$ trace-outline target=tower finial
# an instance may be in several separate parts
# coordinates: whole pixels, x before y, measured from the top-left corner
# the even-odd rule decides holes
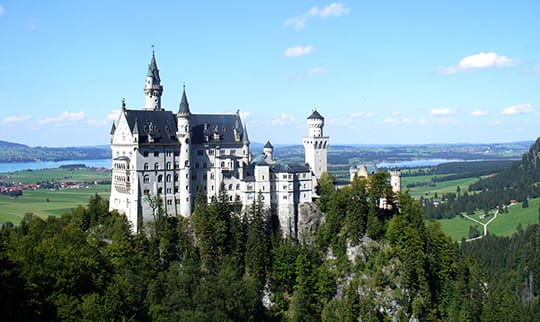
[[[151,45],[152,49],[152,54],[154,57],[155,53],[155,48],[154,44]]]

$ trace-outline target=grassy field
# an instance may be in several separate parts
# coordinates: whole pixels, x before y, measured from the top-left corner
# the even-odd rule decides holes
[[[402,180],[402,184],[403,190],[408,190],[411,196],[415,198],[419,198],[420,196],[431,197],[436,193],[439,195],[446,193],[456,192],[457,186],[460,186],[461,191],[467,191],[469,186],[474,183],[479,179],[475,177],[470,177],[472,178],[467,178],[438,182],[433,186],[426,186],[420,187],[406,188],[406,184],[407,180]],[[432,176],[423,176],[419,177],[406,177],[402,179],[415,178],[415,182],[425,182],[430,181]]]
[[[103,197],[108,198],[110,194],[110,185],[92,185],[87,188],[77,189],[53,190],[46,190],[24,191],[22,196],[14,199],[0,194],[0,224],[9,221],[15,224],[19,223],[25,214],[30,212],[40,217],[45,218],[49,216],[57,216],[61,215],[65,212],[78,207],[78,205],[87,205],[91,196],[97,193]]]
[[[508,207],[508,213],[499,215],[495,220],[488,225],[488,233],[501,236],[510,236],[517,231],[517,227],[520,225],[524,228],[531,224],[538,223],[538,209],[540,205],[540,198],[530,199],[528,208],[522,208],[521,203]],[[453,240],[457,241],[463,238],[468,238],[469,230],[469,226],[476,226],[479,232],[483,233],[483,226],[480,225],[470,220],[458,216],[451,219],[444,219],[438,220],[441,224],[443,231],[450,236]],[[493,214],[483,219],[479,219],[479,214],[476,214],[470,217],[472,217],[482,222],[486,222],[492,218]]]
[[[46,181],[50,181],[59,182],[63,181],[80,182],[92,182],[98,180],[111,180],[111,171],[99,172],[94,168],[72,169],[65,169],[57,168],[55,169],[31,170],[26,170],[9,173],[0,173],[0,180],[7,182],[36,183]]]

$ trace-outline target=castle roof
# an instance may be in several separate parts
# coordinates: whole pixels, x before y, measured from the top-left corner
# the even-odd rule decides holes
[[[321,116],[317,111],[318,110],[314,110],[312,113],[307,119],[315,119],[324,120],[324,117]]]
[[[171,111],[157,110],[126,110],[124,113],[129,127],[134,135],[138,133],[138,141],[142,143],[150,142],[150,138],[157,143],[172,143],[177,142],[176,136],[177,128],[176,117]]]
[[[270,168],[271,172],[280,173],[309,173],[310,169],[308,165],[305,164],[291,163],[284,164],[278,163],[274,164],[272,164]]]
[[[190,122],[192,133],[192,144],[235,145],[239,145],[243,143],[242,140],[236,140],[235,133],[242,133],[243,125],[239,122],[237,120],[236,114],[191,114],[190,118]]]
[[[270,144],[270,140],[269,142],[268,140],[264,146],[265,149],[273,149],[273,147],[271,143]]]

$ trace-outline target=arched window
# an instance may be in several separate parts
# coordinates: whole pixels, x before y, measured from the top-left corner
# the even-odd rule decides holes
[[[154,165],[154,170],[159,170],[159,163],[156,162]]]
[[[149,176],[147,175],[146,174],[143,178],[143,183],[149,183],[150,179],[149,181]]]
[[[162,182],[163,180],[163,176],[162,175],[158,175],[158,182]]]
[[[167,169],[172,169],[171,164],[171,162],[167,162]]]
[[[169,173],[166,177],[166,182],[171,182],[171,176]]]
[[[144,163],[144,170],[148,170],[149,168],[149,167],[148,163]]]

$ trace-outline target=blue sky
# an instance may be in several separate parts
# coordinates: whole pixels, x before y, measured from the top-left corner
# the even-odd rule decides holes
[[[177,112],[182,86],[185,82],[192,113],[213,113],[241,111],[252,141],[279,144],[301,144],[301,137],[307,134],[306,117],[316,108],[326,119],[325,134],[330,136],[332,144],[380,144],[485,143],[533,140],[540,135],[540,1],[349,1],[343,2],[315,1],[47,1],[0,0],[0,139],[36,146],[71,146],[108,144],[111,124],[117,117],[122,97],[126,99],[129,108],[142,108],[144,104],[143,86],[154,43],[163,89],[162,106]]]

